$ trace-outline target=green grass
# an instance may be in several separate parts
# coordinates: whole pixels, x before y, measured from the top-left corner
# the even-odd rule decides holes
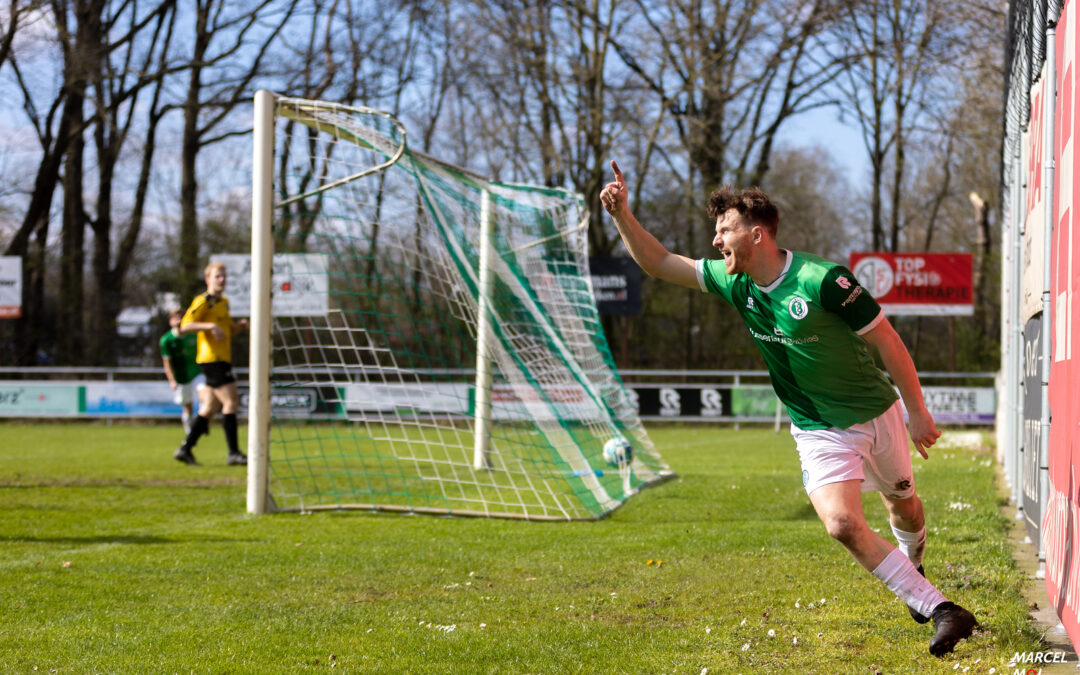
[[[679,478],[642,492],[606,519],[591,522],[547,523],[342,512],[246,517],[244,470],[226,466],[220,429],[200,444],[201,467],[183,467],[170,458],[180,433],[172,427],[3,424],[0,432],[0,672],[321,672],[333,665],[342,672],[650,673],[871,672],[1004,672],[1013,652],[1038,649],[1038,638],[1019,593],[1021,579],[1012,562],[989,453],[941,448],[926,462],[916,460],[916,480],[927,509],[930,538],[925,570],[947,595],[976,612],[984,629],[942,661],[926,653],[931,628],[912,623],[905,608],[825,534],[802,490],[791,436],[764,430],[658,427],[650,435]],[[889,535],[883,508],[874,496],[865,501],[871,524]]]

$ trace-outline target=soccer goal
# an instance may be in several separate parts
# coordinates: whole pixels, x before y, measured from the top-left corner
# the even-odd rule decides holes
[[[355,509],[533,519],[580,519],[602,517],[642,488],[672,475],[640,424],[633,401],[618,377],[599,319],[588,272],[586,207],[581,196],[562,189],[496,182],[409,148],[402,123],[377,110],[281,97],[261,90],[255,98],[248,502],[249,512]],[[632,459],[612,466],[603,457],[604,442],[619,436],[632,444]]]

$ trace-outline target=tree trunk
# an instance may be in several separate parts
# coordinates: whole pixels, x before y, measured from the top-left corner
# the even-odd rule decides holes
[[[5,251],[5,255],[23,257],[23,279],[22,316],[14,322],[15,344],[14,360],[17,365],[34,365],[40,346],[44,309],[45,252],[50,222],[50,207],[58,181],[69,132],[68,120],[62,115],[55,142],[45,139],[44,156],[38,168],[32,195],[21,225]]]
[[[199,291],[203,276],[199,256],[199,228],[197,220],[197,170],[196,165],[199,146],[199,122],[202,66],[210,40],[207,27],[211,2],[202,0],[197,3],[195,37],[189,81],[184,106],[184,120],[181,147],[181,173],[179,257],[181,303],[186,304]]]
[[[905,108],[903,100],[904,87],[902,81],[898,86],[894,101],[895,119],[894,143],[895,151],[891,199],[890,230],[890,244],[889,251],[898,252],[901,226],[901,197],[904,189],[903,182],[905,163],[905,139],[903,123]]]
[[[83,321],[84,289],[83,280],[85,257],[84,251],[86,222],[83,195],[83,170],[84,142],[81,135],[74,138],[68,149],[64,165],[63,187],[64,199],[62,215],[60,284],[57,320],[60,329],[57,334],[56,363],[63,365],[80,365],[84,354],[86,333]],[[82,125],[82,112],[83,94],[78,91],[71,91],[68,100],[73,112],[73,127],[77,128]]]

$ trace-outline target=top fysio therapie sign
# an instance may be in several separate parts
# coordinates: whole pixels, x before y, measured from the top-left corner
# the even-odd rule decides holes
[[[875,253],[851,253],[850,268],[863,287],[877,300],[886,314],[899,315],[973,315],[973,254],[961,253]]]

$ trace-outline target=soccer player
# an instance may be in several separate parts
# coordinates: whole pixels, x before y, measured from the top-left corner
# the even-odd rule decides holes
[[[877,303],[846,268],[813,255],[785,250],[776,244],[779,212],[766,193],[756,188],[737,191],[724,186],[708,198],[708,213],[715,221],[714,247],[722,253],[723,260],[695,260],[670,252],[641,226],[628,207],[628,187],[615,161],[610,162],[616,179],[601,190],[601,203],[612,216],[627,250],[646,273],[672,283],[717,295],[735,306],[765,359],[776,394],[788,407],[806,491],[828,534],[845,547],[856,561],[903,600],[917,623],[934,620],[935,632],[928,647],[931,654],[942,657],[972,633],[977,621],[971,613],[946,599],[923,575],[922,562],[926,539],[923,507],[914,487],[908,435],[923,458],[941,434],[925,406],[916,370],[904,345]],[[862,490],[878,490],[887,509],[899,549],[869,528],[860,502]],[[910,417],[906,430],[900,400],[870,355],[868,344],[875,347],[896,384]]]
[[[196,361],[196,336],[192,334],[181,335],[179,329],[184,312],[178,308],[169,313],[170,330],[159,339],[159,346],[163,363],[163,368],[171,388],[175,392],[174,401],[182,406],[182,422],[185,432],[190,432],[194,402],[205,387],[205,378]]]
[[[246,320],[233,321],[230,313],[228,300],[224,295],[227,278],[224,263],[212,262],[205,269],[206,292],[196,297],[184,315],[180,327],[181,334],[197,333],[197,361],[203,372],[209,392],[205,398],[186,438],[174,454],[175,459],[189,465],[198,464],[192,451],[200,436],[208,431],[210,419],[219,405],[222,413],[222,424],[228,447],[227,464],[232,465],[247,465],[247,458],[238,447],[236,414],[239,402],[239,396],[231,365],[231,341],[236,332],[247,327]]]

